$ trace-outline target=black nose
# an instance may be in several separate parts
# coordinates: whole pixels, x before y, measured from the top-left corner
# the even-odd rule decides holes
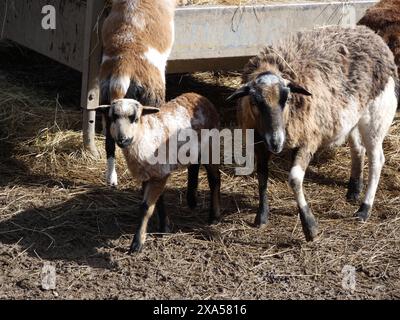
[[[274,141],[271,141],[271,149],[275,152],[277,152],[278,151],[280,146],[279,145],[279,144]]]
[[[282,147],[280,143],[274,139],[269,138],[267,134],[264,138],[265,143],[266,143],[269,150],[271,152],[275,154],[279,154],[282,150]]]
[[[133,140],[124,136],[120,136],[117,141],[118,146],[121,148],[125,148],[129,146],[131,143],[132,141]]]

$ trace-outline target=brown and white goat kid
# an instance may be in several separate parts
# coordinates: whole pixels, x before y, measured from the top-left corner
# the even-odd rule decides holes
[[[102,29],[103,51],[103,57],[100,72],[101,105],[110,104],[114,101],[125,98],[135,99],[145,105],[157,107],[165,102],[165,93],[166,89],[165,78],[166,64],[174,42],[174,16],[176,0],[155,1],[151,0],[113,0],[111,12],[105,21]],[[117,186],[117,174],[115,168],[115,144],[110,134],[110,122],[106,120],[106,135],[107,171],[106,175],[107,185]]]
[[[280,153],[285,146],[293,151],[293,162],[289,177],[289,183],[295,195],[304,233],[307,241],[313,240],[318,234],[317,222],[305,198],[303,190],[303,179],[307,168],[315,152],[321,147],[341,144],[348,137],[350,141],[352,161],[351,174],[347,196],[347,200],[357,200],[362,190],[364,157],[367,150],[369,165],[368,185],[364,200],[356,214],[364,222],[370,214],[384,161],[382,144],[395,115],[397,103],[397,72],[392,52],[379,36],[367,28],[362,26],[351,29],[331,27],[298,34],[287,39],[274,48],[268,47],[246,65],[243,76],[244,85],[229,98],[241,98],[238,110],[238,120],[245,129],[255,129],[256,143],[256,152],[260,202],[255,222],[257,226],[266,223],[269,209],[267,195],[268,163],[271,153]]]
[[[203,147],[200,143],[194,146],[198,152],[195,160],[190,156],[186,163],[179,162],[173,163],[168,160],[164,162],[155,162],[159,154],[178,154],[183,145],[187,146],[195,143],[192,139],[187,142],[180,142],[177,138],[180,134],[184,134],[188,130],[194,130],[200,138],[202,129],[219,129],[219,115],[211,102],[202,96],[192,93],[182,95],[158,108],[144,106],[135,100],[129,99],[116,100],[109,106],[101,106],[109,110],[108,115],[111,123],[110,128],[111,135],[123,152],[129,169],[133,177],[137,180],[144,183],[144,191],[143,202],[141,206],[141,220],[131,246],[130,252],[140,251],[143,246],[146,236],[148,222],[156,208],[157,209],[160,223],[160,232],[168,232],[168,219],[164,207],[162,195],[170,174],[180,167],[188,167],[188,183],[187,200],[190,208],[196,208],[196,194],[201,154]],[[205,165],[211,194],[210,215],[210,223],[218,222],[220,215],[220,178],[219,165],[210,163]],[[212,159],[212,149],[210,149],[209,159]],[[175,144],[177,150],[171,150]]]

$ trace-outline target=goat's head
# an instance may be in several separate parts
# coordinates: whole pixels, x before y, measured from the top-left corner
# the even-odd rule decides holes
[[[284,119],[285,107],[290,94],[293,93],[311,96],[311,93],[299,85],[289,81],[276,74],[269,72],[265,72],[260,74],[254,79],[240,88],[227,99],[233,100],[245,97],[249,97],[249,109],[244,112],[252,112],[252,118],[255,119],[255,127],[256,133],[264,140],[270,152],[279,153],[283,150],[285,139],[285,123]]]
[[[105,109],[110,125],[110,134],[120,148],[124,149],[130,146],[137,136],[141,134],[138,130],[140,130],[140,123],[141,117],[151,114],[159,112],[158,108],[144,106],[137,101],[132,99],[122,99],[114,101],[110,106],[100,106],[99,108]]]

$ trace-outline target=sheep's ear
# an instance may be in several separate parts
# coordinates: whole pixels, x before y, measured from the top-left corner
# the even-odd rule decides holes
[[[311,93],[306,89],[298,84],[293,82],[289,82],[287,85],[288,88],[290,89],[291,93],[301,94],[307,96],[312,96],[312,93]]]
[[[227,101],[233,101],[238,99],[249,95],[250,91],[250,87],[248,84],[243,86],[237,90],[231,95],[225,100]]]
[[[148,106],[144,107],[143,106],[142,113],[141,115],[143,116],[151,114],[158,113],[160,110],[158,108],[152,107],[146,107]]]

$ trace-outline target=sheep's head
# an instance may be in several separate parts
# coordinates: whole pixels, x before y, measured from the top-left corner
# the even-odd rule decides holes
[[[147,115],[159,112],[158,108],[144,106],[137,101],[132,99],[122,99],[114,101],[110,106],[101,106],[100,108],[106,109],[107,114],[110,125],[110,134],[120,148],[124,149],[130,146],[137,136],[141,134],[138,130],[141,130],[139,125],[141,118]]]
[[[254,79],[240,88],[227,99],[233,100],[245,97],[249,98],[248,108],[244,112],[252,112],[252,118],[255,119],[255,129],[260,138],[264,140],[269,150],[274,153],[279,153],[283,150],[285,139],[285,128],[284,117],[285,107],[290,94],[295,93],[310,96],[312,94],[302,87],[292,82],[285,80],[280,76],[270,72],[265,72],[260,74]]]

